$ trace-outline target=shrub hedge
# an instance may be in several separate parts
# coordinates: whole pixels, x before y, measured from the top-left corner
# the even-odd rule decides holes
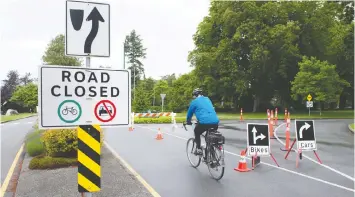
[[[135,117],[134,120],[134,124],[167,124],[172,123],[171,117],[167,117],[151,118],[141,118]],[[184,117],[176,117],[176,123],[181,123],[187,119]]]
[[[76,157],[77,153],[77,143],[78,145],[77,133],[76,129],[52,129],[44,132],[41,139],[44,144],[47,155],[53,157]]]
[[[30,161],[29,168],[30,169],[53,169],[57,168],[73,166],[77,166],[78,163],[77,158],[61,158],[49,157],[44,155],[40,155],[35,157]]]
[[[34,132],[30,133],[26,136],[26,142],[25,144],[27,153],[31,156],[33,157],[39,155],[43,154],[45,151],[44,146],[40,138],[41,138],[41,131],[39,130],[35,130]]]

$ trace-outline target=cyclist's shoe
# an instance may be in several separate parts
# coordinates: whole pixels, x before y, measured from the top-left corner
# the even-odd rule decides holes
[[[203,153],[201,148],[196,148],[195,153],[197,155],[202,155]]]

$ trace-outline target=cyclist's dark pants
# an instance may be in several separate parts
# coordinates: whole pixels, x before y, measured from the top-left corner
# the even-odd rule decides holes
[[[195,136],[195,141],[197,145],[197,148],[201,148],[201,137],[200,139],[201,134],[202,134],[209,129],[212,128],[218,129],[218,124],[197,124],[194,130]]]

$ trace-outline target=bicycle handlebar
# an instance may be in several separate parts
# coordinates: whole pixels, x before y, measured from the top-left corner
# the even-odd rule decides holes
[[[188,131],[186,127],[187,123],[185,120],[183,123],[183,127],[184,127],[186,131]],[[198,121],[191,121],[193,125],[194,123],[195,125],[198,124]]]

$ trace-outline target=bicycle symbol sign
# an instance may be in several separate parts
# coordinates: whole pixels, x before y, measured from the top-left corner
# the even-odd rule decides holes
[[[68,123],[72,123],[76,122],[80,118],[82,114],[82,110],[80,104],[77,102],[73,100],[65,100],[59,105],[57,113],[59,118],[64,122]]]

